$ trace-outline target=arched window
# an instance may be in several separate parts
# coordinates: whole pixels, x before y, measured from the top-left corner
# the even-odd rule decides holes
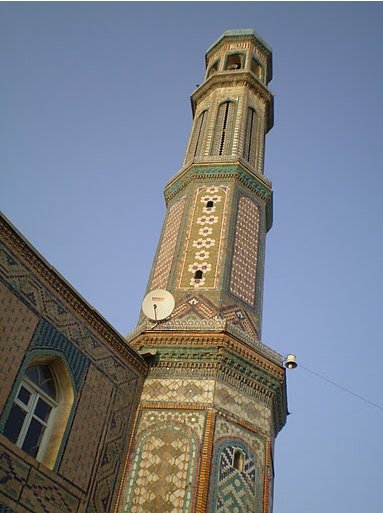
[[[242,54],[232,54],[227,57],[225,66],[225,70],[237,70],[243,68],[243,58]]]
[[[197,280],[201,280],[203,277],[203,272],[202,270],[198,270],[195,272],[194,279]]]
[[[4,431],[5,436],[26,452],[33,457],[38,458],[44,449],[44,444],[51,419],[57,406],[57,393],[54,379],[48,365],[33,365],[26,370],[24,378],[21,384],[6,423]]]
[[[256,135],[257,113],[253,108],[249,107],[248,109],[247,116],[246,125],[244,146],[243,155],[248,162],[254,166],[256,157]]]
[[[205,129],[207,114],[207,110],[204,110],[199,116],[196,121],[195,124],[190,144],[189,151],[189,156],[191,157],[202,156]]]
[[[237,448],[234,452],[233,457],[233,467],[239,471],[242,472],[244,469],[244,455],[242,451],[238,449]]]
[[[231,155],[235,124],[236,104],[231,101],[227,101],[219,105],[217,115],[214,134],[211,151],[211,155]]]
[[[210,200],[208,202],[207,200],[206,207],[206,208],[211,209],[214,205],[214,201]]]
[[[219,61],[216,61],[209,69],[208,73],[207,74],[207,78],[208,78],[218,71]]]
[[[18,447],[50,468],[53,468],[69,417],[74,398],[73,389],[71,379],[64,363],[60,359],[52,358],[45,361],[33,362],[24,372],[4,427],[4,435]]]
[[[263,68],[261,64],[253,57],[251,61],[251,71],[255,74],[258,79],[263,81]]]

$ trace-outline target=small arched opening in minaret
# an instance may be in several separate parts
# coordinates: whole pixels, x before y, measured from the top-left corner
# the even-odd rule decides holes
[[[244,455],[242,451],[238,449],[237,448],[234,452],[233,457],[233,467],[237,470],[241,472],[244,470]]]
[[[214,201],[210,200],[208,202],[207,200],[206,207],[208,209],[212,209],[214,206]]]
[[[238,53],[234,53],[236,54],[232,54],[227,57],[225,66],[225,70],[232,70],[230,71],[237,70],[243,68],[243,58],[242,54]]]
[[[258,79],[263,81],[263,68],[259,61],[253,57],[251,61],[251,71],[255,74]]]
[[[197,280],[201,280],[203,277],[203,272],[202,270],[198,270],[195,272],[194,279]]]
[[[219,61],[217,60],[209,69],[207,74],[207,78],[208,78],[218,71]]]

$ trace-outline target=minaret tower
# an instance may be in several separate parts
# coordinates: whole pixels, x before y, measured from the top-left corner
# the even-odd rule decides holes
[[[168,290],[175,298],[175,307],[168,319],[156,323],[142,316],[136,329],[129,337],[129,342],[147,356],[150,366],[143,392],[123,477],[116,513],[271,513],[272,504],[274,439],[286,421],[287,409],[284,366],[281,355],[260,342],[265,245],[265,236],[272,223],[272,193],[270,181],[263,175],[265,135],[273,125],[273,96],[267,86],[272,76],[272,56],[270,47],[252,30],[226,31],[207,51],[205,80],[192,94],[193,125],[182,168],[165,187],[167,212],[147,290]]]

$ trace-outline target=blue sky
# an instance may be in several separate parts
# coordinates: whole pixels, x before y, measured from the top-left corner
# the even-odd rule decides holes
[[[383,5],[377,2],[304,2],[90,3],[0,3],[0,170],[0,199],[2,211],[45,257],[123,335],[135,326],[165,212],[162,192],[164,184],[181,166],[191,125],[190,94],[203,79],[205,50],[226,29],[253,28],[273,47],[274,77],[269,86],[275,95],[275,125],[267,138],[265,174],[272,180],[274,189],[274,226],[268,235],[264,303],[263,341],[284,355],[293,351],[301,364],[382,406],[382,268],[383,170],[382,161],[383,79]],[[382,513],[381,477],[383,412],[298,368],[288,374],[289,420],[276,442],[275,513],[340,511]]]

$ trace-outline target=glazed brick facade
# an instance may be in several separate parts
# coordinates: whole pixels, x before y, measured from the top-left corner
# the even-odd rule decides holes
[[[0,398],[1,413],[0,420],[0,513],[105,513],[113,510],[119,477],[122,471],[136,410],[147,369],[144,360],[127,345],[124,339],[116,332],[34,251],[5,218],[0,217],[1,240],[0,245],[0,366],[1,377]],[[60,359],[67,368],[73,384],[73,401],[52,469],[30,456],[6,438],[2,433],[25,370],[32,361],[44,361],[44,357]]]

